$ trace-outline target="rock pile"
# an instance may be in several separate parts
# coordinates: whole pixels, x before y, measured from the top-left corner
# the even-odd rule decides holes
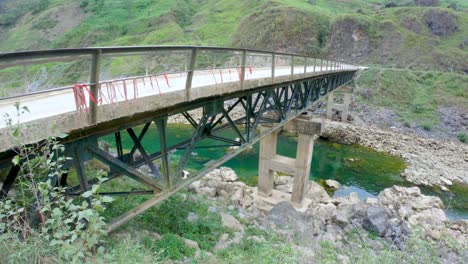
[[[246,209],[250,209],[254,203],[254,198],[255,188],[249,187],[245,183],[237,181],[238,178],[236,174],[232,169],[226,167],[222,167],[212,171],[207,174],[200,180],[193,183],[189,186],[189,190],[193,191],[200,194],[204,194],[210,197],[221,197],[232,202],[234,204]]]
[[[321,241],[325,240],[338,245],[342,244],[346,234],[357,228],[361,228],[371,231],[377,235],[391,241],[393,245],[403,249],[406,239],[412,230],[419,229],[427,238],[438,240],[444,235],[449,235],[464,245],[468,245],[468,221],[449,222],[442,208],[443,202],[437,197],[422,195],[420,189],[416,187],[407,188],[396,186],[383,190],[376,198],[367,198],[363,203],[355,192],[345,197],[333,198],[329,196],[322,186],[310,180],[306,197],[313,201],[304,213],[299,212],[288,202],[281,202],[277,204],[266,214],[262,214],[258,208],[260,201],[255,199],[256,188],[247,186],[243,183],[237,181],[237,176],[233,170],[224,166],[211,172],[203,179],[192,184],[189,189],[196,193],[205,194],[211,197],[219,197],[230,201],[249,216],[257,227],[270,228],[281,234],[300,242],[318,245]],[[289,193],[292,189],[292,177],[286,176],[275,176],[275,188]],[[222,216],[224,224],[242,234],[243,230],[238,221],[228,216]]]

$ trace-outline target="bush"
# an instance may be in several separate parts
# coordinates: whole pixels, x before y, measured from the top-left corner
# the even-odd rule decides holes
[[[468,143],[468,133],[463,131],[461,133],[460,131],[457,135],[458,140],[463,143]]]
[[[431,131],[434,127],[434,124],[430,122],[425,122],[422,124],[422,128],[427,131]]]
[[[81,262],[105,250],[100,245],[107,232],[104,218],[100,215],[104,209],[104,204],[111,201],[111,197],[100,197],[96,195],[101,185],[93,185],[90,190],[83,193],[80,198],[74,199],[66,197],[64,189],[56,187],[54,183],[62,175],[66,172],[61,166],[71,159],[64,156],[65,147],[58,143],[58,138],[49,138],[41,147],[35,148],[26,146],[19,149],[18,154],[12,160],[13,165],[20,167],[15,186],[16,193],[13,198],[9,197],[0,201],[0,260],[8,260],[14,263],[48,263],[52,255],[59,262]],[[5,116],[12,138],[22,147],[20,116],[25,112],[30,112],[26,107],[21,107],[17,103],[18,120],[15,124],[10,116]],[[92,204],[88,203],[92,196]],[[97,175],[98,180],[102,178]]]

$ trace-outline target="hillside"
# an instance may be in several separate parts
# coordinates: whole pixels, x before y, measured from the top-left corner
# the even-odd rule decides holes
[[[231,1],[201,0],[129,0],[83,0],[79,1],[63,0],[2,0],[0,4],[0,52],[19,50],[106,45],[131,45],[182,44],[232,46],[290,51],[334,58],[362,64],[376,64],[416,69],[467,72],[468,66],[467,38],[468,24],[468,2],[459,0],[440,1],[438,7],[416,6],[413,1],[355,0],[330,1],[282,0]]]

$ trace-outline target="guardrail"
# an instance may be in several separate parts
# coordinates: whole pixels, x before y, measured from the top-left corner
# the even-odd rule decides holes
[[[234,68],[239,71],[238,81],[243,88],[247,70],[252,70],[252,66],[259,66],[265,69],[271,68],[270,78],[274,79],[279,68],[291,68],[290,75],[301,73],[327,71],[338,71],[357,68],[339,61],[329,60],[322,58],[314,58],[298,54],[249,49],[242,49],[219,47],[187,46],[134,46],[132,47],[107,47],[64,49],[29,51],[0,54],[0,101],[16,97],[20,98],[27,95],[44,93],[72,88],[73,84],[84,83],[90,87],[90,94],[96,99],[99,95],[99,84],[105,81],[134,79],[140,77],[162,74],[166,72],[186,74],[185,91],[187,99],[193,86],[194,71],[229,69]],[[103,75],[103,66],[112,65],[113,61],[104,63],[104,59],[121,59],[118,69],[124,68],[128,60],[122,59],[126,56],[143,56],[139,61],[145,64],[145,73],[138,74],[139,63],[132,62],[136,65],[130,69],[135,70],[135,74],[131,77],[126,76],[126,72],[120,73],[125,76],[112,76],[112,70],[107,69]],[[151,60],[148,56],[176,56],[172,60],[179,65],[158,65],[148,66],[147,62]],[[52,77],[48,76],[47,65],[55,63],[71,63],[67,66],[70,70],[58,68],[63,75]],[[35,82],[42,88],[38,91],[30,89],[31,82],[30,77],[31,71],[44,72]],[[90,122],[95,122],[97,104],[89,99]],[[43,84],[50,80],[65,83],[65,85],[53,84]],[[81,72],[72,72],[72,68],[79,68]],[[23,79],[23,87],[17,87]],[[149,71],[156,71],[156,74],[149,74]],[[7,80],[11,83],[2,86]],[[35,66],[43,65],[42,69]],[[2,73],[8,75],[2,78]]]

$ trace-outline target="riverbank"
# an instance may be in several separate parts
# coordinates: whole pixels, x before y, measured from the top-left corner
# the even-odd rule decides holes
[[[468,257],[468,220],[449,221],[442,209],[444,205],[439,198],[422,195],[417,187],[406,188],[395,186],[384,190],[375,198],[369,198],[362,203],[354,192],[347,197],[331,198],[321,186],[310,180],[307,196],[312,202],[305,212],[298,212],[287,202],[278,203],[267,210],[263,201],[256,198],[256,187],[250,187],[239,181],[235,172],[228,168],[223,167],[209,173],[201,180],[196,182],[189,187],[189,191],[218,205],[209,207],[209,211],[219,216],[222,225],[231,231],[220,235],[211,251],[195,255],[194,259],[185,259],[184,263],[190,262],[201,263],[212,263],[244,259],[262,261],[251,254],[263,244],[279,250],[271,253],[277,257],[286,259],[285,263],[325,263],[334,262],[347,263],[383,260],[385,264],[397,261],[410,262],[417,259],[437,263],[459,263]],[[286,193],[292,189],[292,178],[288,176],[275,176],[275,188]],[[204,218],[193,211],[186,216],[191,222]],[[239,252],[239,248],[244,248],[244,253]],[[235,254],[241,254],[236,259]]]
[[[325,124],[322,136],[332,141],[344,144],[357,144],[371,148],[381,152],[385,152],[393,155],[401,157],[409,164],[402,174],[408,181],[418,185],[441,186],[441,188],[446,189],[454,183],[468,184],[468,145],[450,140],[439,140],[427,138],[422,138],[410,133],[402,133],[399,131],[386,130],[373,126],[368,125],[364,126],[359,126],[337,122],[325,121]]]

